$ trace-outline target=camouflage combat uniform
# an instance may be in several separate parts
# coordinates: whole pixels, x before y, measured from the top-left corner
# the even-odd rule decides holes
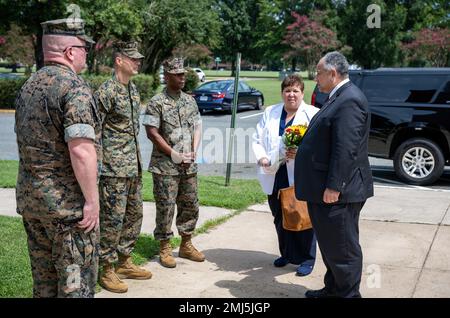
[[[120,83],[114,75],[113,78],[103,83],[95,94],[96,100],[102,117],[103,125],[102,131],[103,161],[99,188],[101,209],[100,214],[101,244],[100,253],[100,262],[112,264],[118,260],[118,254],[126,256],[130,255],[134,247],[140,232],[143,218],[142,189],[142,177],[141,158],[138,139],[139,129],[140,97],[135,85],[130,81],[127,86]]]
[[[28,237],[28,247],[30,255],[34,284],[33,297],[93,297],[97,278],[98,266],[98,250],[99,232],[94,230],[87,234],[75,224],[82,219],[85,200],[72,168],[67,142],[74,138],[86,138],[96,141],[97,158],[101,158],[100,135],[100,119],[90,89],[83,79],[68,67],[55,64],[46,66],[30,77],[21,89],[15,103],[15,125],[19,154],[19,169],[16,190],[17,212],[22,215],[24,224]]]
[[[154,146],[148,171],[152,172],[154,185],[153,189],[156,205],[156,227],[154,231],[154,237],[158,240],[168,240],[174,235],[171,229],[176,203],[177,207],[176,227],[181,235],[191,235],[195,228],[199,213],[197,174],[197,164],[193,163],[187,169],[176,163],[168,156]],[[199,124],[201,120],[197,105],[193,97],[183,92],[177,99],[168,94],[166,88],[164,91],[154,96],[148,104],[143,121],[143,125],[157,127],[160,134],[172,149],[181,153],[193,152],[192,147],[195,127]]]

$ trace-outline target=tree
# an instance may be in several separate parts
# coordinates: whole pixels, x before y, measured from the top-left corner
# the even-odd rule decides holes
[[[234,76],[236,67],[236,55],[239,51],[245,58],[248,54],[248,49],[251,42],[251,34],[250,17],[248,13],[248,8],[249,2],[246,0],[217,0],[217,9],[219,13],[220,21],[222,26],[221,33],[222,42],[219,48],[222,57],[226,60],[232,62],[232,76]]]
[[[206,46],[201,44],[187,45],[186,44],[181,46],[174,49],[172,55],[177,56],[184,56],[189,67],[192,63],[192,65],[197,66],[204,66],[212,61],[212,53]]]
[[[365,68],[376,68],[382,66],[394,66],[400,64],[400,41],[402,34],[401,32],[404,26],[406,15],[406,9],[395,1],[371,0],[346,0],[339,4],[338,13],[340,20],[338,26],[338,37],[340,41],[352,47],[352,59]],[[381,28],[369,28],[367,25],[367,20],[370,14],[366,10],[370,4],[376,4],[380,6],[381,10]]]
[[[23,33],[29,35],[34,35],[33,40],[33,47],[37,68],[43,67],[42,38],[42,29],[40,23],[44,21],[61,18],[62,14],[66,12],[67,4],[67,0],[20,0],[14,1],[14,5],[11,5],[11,0],[0,0],[0,30],[7,31],[12,23],[13,23],[20,27]]]
[[[209,47],[215,47],[218,43],[219,24],[217,14],[212,8],[212,0],[198,0],[194,1],[184,0],[155,0],[150,2],[142,11],[143,19],[143,35],[142,50],[145,57],[142,66],[142,71],[151,74],[155,74],[158,70],[163,60],[171,56],[173,49],[183,44],[195,44],[201,43]]]
[[[419,1],[415,0],[397,0],[398,4],[402,5],[406,9],[407,13],[405,22],[404,31],[417,31],[426,28],[449,28],[450,18],[447,12],[450,12],[450,2],[447,0],[423,0]]]
[[[299,57],[303,59],[308,71],[309,77],[312,78],[315,71],[314,67],[324,53],[333,49],[337,49],[340,45],[335,32],[325,27],[320,23],[312,20],[306,16],[292,12],[292,16],[295,18],[295,22],[287,27],[287,31],[284,40],[292,49],[287,53],[287,57]],[[312,15],[319,15],[322,13],[315,11]]]
[[[3,45],[0,39],[0,56],[5,57],[11,63],[16,64],[21,63],[26,66],[26,73],[29,74],[31,73],[31,68],[35,61],[34,57],[33,42],[34,42],[32,36],[28,35],[24,35],[20,27],[14,24],[10,28],[10,29],[3,38]],[[13,72],[16,70],[13,68]]]
[[[49,20],[73,17],[80,17],[86,21],[86,31],[96,42],[100,42],[101,46],[111,38],[126,39],[135,38],[142,33],[142,19],[140,13],[139,7],[135,6],[136,1],[114,0],[93,1],[87,0],[16,0],[14,6],[11,5],[9,0],[0,0],[0,9],[2,20],[1,19],[0,29],[7,30],[9,22],[14,22],[18,24],[26,34],[34,35],[34,49],[37,68],[43,67],[42,40],[42,29],[40,23]],[[89,71],[93,71],[96,65],[95,61],[98,51],[94,50],[90,54],[88,58]]]
[[[426,28],[414,33],[414,40],[409,43],[402,44],[407,53],[409,62],[424,59],[430,64],[430,66],[439,67],[449,66],[450,58],[450,30],[447,28],[430,29]]]
[[[121,40],[138,40],[143,31],[143,20],[140,12],[144,7],[139,1],[109,0],[98,1],[84,0],[74,0],[74,3],[80,7],[80,14],[86,23],[86,31],[93,39],[96,43],[94,49],[90,51],[88,58],[88,69],[89,73],[99,73],[99,60],[103,62],[110,60],[110,55],[112,40],[118,39]]]

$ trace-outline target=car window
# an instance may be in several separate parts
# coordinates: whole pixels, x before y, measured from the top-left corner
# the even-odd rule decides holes
[[[392,75],[386,76],[384,75],[368,76],[364,79],[362,89],[366,96],[369,102],[395,102],[418,103],[425,103],[430,102],[433,97],[442,84],[443,76],[430,76],[424,75],[416,76],[406,75]]]
[[[247,83],[242,82],[239,82],[239,91],[248,91],[252,90],[249,88],[251,87],[246,84]]]
[[[225,89],[228,84],[228,82],[220,82],[216,81],[214,82],[209,82],[202,85],[197,89],[200,90],[217,90],[221,91]]]
[[[446,85],[443,88],[438,95],[435,101],[434,100],[434,104],[450,104],[450,81],[447,81]]]
[[[234,82],[233,85],[232,83],[228,89],[229,92],[233,93],[234,91]],[[242,92],[243,91],[241,85],[238,85],[238,92]]]

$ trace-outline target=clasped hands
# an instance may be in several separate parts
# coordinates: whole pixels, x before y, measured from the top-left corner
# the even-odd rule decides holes
[[[195,162],[196,158],[196,152],[191,152],[183,153],[177,152],[172,150],[171,156],[173,161],[177,164],[179,164],[184,168],[188,168],[191,164]]]

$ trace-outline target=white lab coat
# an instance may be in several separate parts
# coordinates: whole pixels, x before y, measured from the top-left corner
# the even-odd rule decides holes
[[[285,146],[279,135],[279,129],[280,119],[284,103],[280,103],[266,108],[262,117],[256,128],[256,132],[253,137],[252,147],[257,161],[265,157],[270,160],[271,166],[267,168],[258,166],[257,176],[263,190],[267,194],[272,194],[274,184],[275,176],[281,161],[285,156]],[[308,124],[319,109],[313,106],[309,105],[302,101],[293,120],[293,125]],[[290,187],[294,184],[294,160],[292,159],[286,162],[289,182]]]

